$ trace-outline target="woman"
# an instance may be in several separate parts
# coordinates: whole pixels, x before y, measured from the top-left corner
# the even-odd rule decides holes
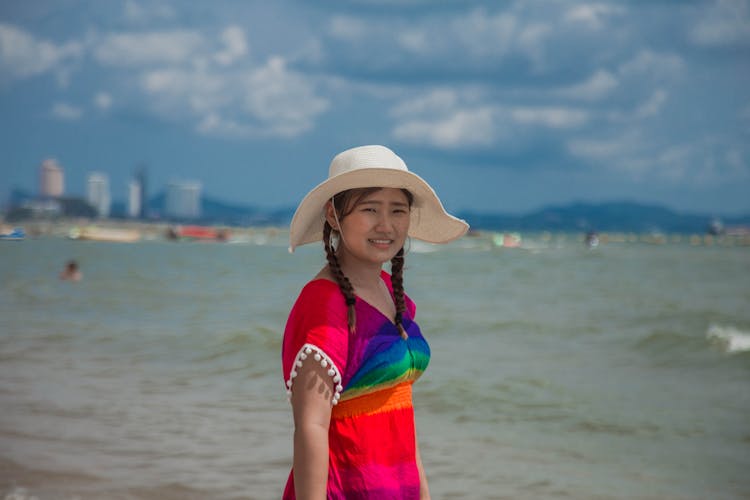
[[[328,179],[312,190],[301,202],[290,225],[290,252],[297,246],[322,240],[328,264],[303,288],[287,320],[282,349],[282,363],[286,386],[292,406],[295,430],[293,466],[284,493],[284,499],[405,499],[430,498],[417,444],[410,387],[429,363],[430,350],[414,319],[415,306],[403,290],[404,244],[408,236],[434,243],[445,243],[461,237],[469,229],[467,223],[446,213],[430,185],[408,170],[402,159],[384,146],[364,146],[341,152],[331,162]],[[391,262],[391,275],[381,269],[385,262]]]

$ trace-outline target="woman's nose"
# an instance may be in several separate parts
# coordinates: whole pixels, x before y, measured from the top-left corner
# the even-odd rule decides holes
[[[392,227],[392,217],[388,213],[382,212],[378,214],[376,225],[376,227],[380,228],[389,229]]]

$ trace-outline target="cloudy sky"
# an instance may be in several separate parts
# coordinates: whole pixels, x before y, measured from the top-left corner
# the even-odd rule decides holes
[[[38,165],[46,158],[56,158],[66,172],[66,193],[84,194],[86,175],[92,171],[108,172],[114,199],[124,199],[129,179],[137,166],[147,166],[152,191],[172,180],[199,180],[207,196],[266,207],[290,207],[326,176],[328,163],[336,152],[356,145],[382,143],[403,156],[410,168],[431,182],[449,209],[523,213],[546,205],[582,201],[631,200],[665,205],[684,212],[750,213],[750,0],[680,1],[655,0],[578,2],[570,0],[490,1],[429,0],[287,1],[6,0],[0,4],[0,201],[14,186],[36,192]]]

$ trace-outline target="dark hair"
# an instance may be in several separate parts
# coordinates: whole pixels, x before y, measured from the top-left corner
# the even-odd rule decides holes
[[[331,243],[331,234],[335,231],[326,219],[324,223],[323,241],[328,263],[332,273],[338,284],[347,306],[348,314],[348,328],[350,333],[356,333],[356,315],[355,308],[356,300],[353,287],[341,268],[336,252]],[[402,323],[405,310],[405,303],[403,282],[404,252],[403,246],[391,260],[391,279],[396,309],[395,324],[402,336],[407,337]],[[373,188],[355,188],[336,194],[332,199],[333,207],[340,221],[351,213],[361,199],[383,188],[377,187]],[[410,208],[413,202],[413,196],[408,190],[402,189],[407,198]]]

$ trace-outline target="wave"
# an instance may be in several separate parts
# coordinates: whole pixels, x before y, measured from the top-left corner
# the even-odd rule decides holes
[[[745,331],[740,330],[732,326],[724,326],[711,324],[706,333],[706,338],[725,352],[731,354],[750,351],[750,333]]]

